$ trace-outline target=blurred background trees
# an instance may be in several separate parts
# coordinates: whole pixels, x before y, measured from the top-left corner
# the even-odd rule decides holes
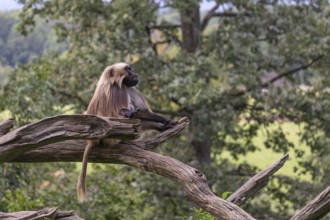
[[[157,151],[176,158],[201,170],[206,174],[214,192],[220,196],[225,192],[232,192],[254,173],[270,164],[283,154],[289,152],[292,162],[260,193],[244,204],[243,209],[260,219],[280,219],[289,216],[329,185],[330,151],[330,93],[329,89],[330,61],[330,1],[269,0],[251,1],[229,0],[204,1],[190,0],[178,1],[126,0],[122,1],[82,0],[63,1],[19,0],[25,7],[20,11],[0,13],[0,59],[1,93],[0,106],[5,115],[14,115],[20,125],[56,114],[65,113],[83,113],[93,93],[99,76],[106,66],[119,61],[131,62],[142,80],[138,87],[146,96],[155,111],[171,117],[187,116],[191,119],[190,128],[183,135],[163,145]],[[180,188],[171,182],[155,175],[116,165],[95,165],[88,181],[91,196],[88,204],[77,204],[75,196],[75,183],[79,173],[75,165],[59,164],[39,165],[1,165],[0,169],[6,178],[1,178],[2,193],[0,207],[3,212],[54,206],[77,210],[77,214],[88,219],[160,219],[186,218],[194,212]]]

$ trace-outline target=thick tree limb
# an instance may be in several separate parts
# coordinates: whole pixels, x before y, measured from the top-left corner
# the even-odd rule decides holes
[[[247,182],[227,198],[227,202],[228,201],[232,202],[238,205],[241,205],[245,200],[253,195],[262,188],[267,185],[270,176],[272,175],[282,167],[288,158],[290,156],[287,154],[266,169],[258,173],[247,181]]]
[[[319,56],[313,59],[308,63],[298,67],[281,73],[277,76],[271,79],[266,82],[261,84],[259,88],[266,88],[268,87],[275,82],[278,81],[278,80],[291,75],[301,70],[306,69],[307,69],[313,65],[318,61],[324,57],[324,55],[319,55]],[[252,88],[247,88],[243,90],[235,93],[233,96],[240,96],[246,94],[251,91],[252,91]]]
[[[319,219],[326,215],[326,214],[330,212],[330,186],[329,186],[307,205],[297,212],[295,214],[291,219],[292,220],[314,220]]]
[[[0,122],[0,137],[9,132],[12,127],[13,129],[14,123],[14,118],[11,118],[7,119],[3,121]]]
[[[220,3],[218,3],[212,8],[211,8],[203,19],[201,23],[201,31],[204,31],[206,28],[210,20],[215,17],[236,17],[240,15],[250,16],[249,15],[249,13],[245,12],[246,13],[229,12],[216,12],[220,5]]]
[[[45,218],[50,219],[50,218],[54,220],[62,219],[69,220],[81,220],[83,219],[78,216],[73,214],[73,211],[58,211],[58,207],[55,207],[51,208],[46,208],[41,210],[35,211],[22,211],[10,213],[6,213],[0,212],[0,220],[9,220],[28,219],[32,220],[45,219]]]
[[[145,146],[138,143],[134,145],[130,143],[123,143],[110,148],[105,148],[101,146],[98,146],[91,152],[89,162],[100,162],[104,163],[108,162],[126,164],[140,169],[158,174],[173,180],[181,185],[186,193],[189,199],[207,211],[223,219],[253,219],[251,216],[235,205],[220,198],[213,194],[209,188],[205,175],[199,171],[171,157],[163,156],[153,152],[141,149]],[[64,145],[57,144],[55,148],[54,143],[51,148],[45,147],[26,153],[20,157],[11,161],[12,162],[43,162],[42,159],[46,154],[48,158],[53,157],[52,161],[80,161],[85,145],[81,145],[77,144],[73,147],[79,151],[74,151],[72,145],[69,146],[62,142]],[[40,158],[38,161],[26,159],[32,154],[36,159]],[[59,146],[61,150],[57,149],[54,149]]]
[[[150,29],[160,29],[158,30],[167,29],[174,29],[179,28],[182,26],[178,24],[178,25],[173,24],[171,25],[151,25],[147,27]]]
[[[211,8],[208,12],[203,19],[201,23],[201,29],[202,33],[203,31],[207,26],[212,17],[214,17],[215,13],[215,11],[219,8],[220,4],[221,3],[216,3],[216,5]]]
[[[145,141],[141,140],[125,141],[110,148],[106,148],[101,146],[97,146],[92,150],[89,161],[94,162],[111,162],[125,164],[147,171],[156,173],[172,180],[180,184],[183,188],[190,200],[197,204],[205,210],[222,219],[255,219],[246,212],[234,204],[224,200],[213,194],[209,188],[205,175],[199,171],[173,158],[161,155],[144,149],[152,149],[158,144],[181,131],[188,123],[188,119],[184,118],[179,120],[177,125],[159,134],[152,138],[147,138]],[[83,151],[85,146],[84,141],[79,141],[67,141],[55,144],[50,144],[31,151],[11,160],[10,162],[40,162],[46,158],[54,158],[46,161],[80,161],[82,157]],[[31,146],[30,150],[40,146],[40,143],[33,144],[33,140],[27,140]],[[62,133],[52,142],[60,141],[63,136],[67,139],[71,138]],[[73,128],[80,128],[79,121],[76,121],[76,124],[71,128],[71,132],[77,132]],[[44,141],[48,138],[52,139],[52,134],[48,132],[48,136],[44,136]],[[1,146],[0,144],[0,157],[2,157]],[[32,133],[39,129],[34,128],[31,132]],[[12,145],[15,145],[15,140],[12,140]],[[16,149],[21,147],[16,145]],[[87,134],[85,137],[90,138]],[[32,161],[30,157],[34,157]],[[77,137],[70,137],[74,139]],[[87,126],[87,122],[84,126]]]
[[[0,137],[0,163],[10,160],[23,153],[51,143],[55,143],[60,141],[72,139],[100,139],[108,137],[116,139],[133,139],[138,137],[139,122],[138,120],[124,119],[112,119],[90,115],[59,115],[42,120],[38,122],[27,125],[12,131],[4,136]]]
[[[286,77],[295,73],[301,70],[309,68],[311,66],[325,56],[323,55],[319,55],[319,56],[315,58],[310,62],[297,68],[289,70],[285,72],[281,73],[277,76],[262,84],[261,86],[262,88],[266,88],[271,84],[282,78]]]

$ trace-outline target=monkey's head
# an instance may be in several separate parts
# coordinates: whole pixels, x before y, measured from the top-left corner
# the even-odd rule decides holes
[[[132,87],[137,85],[139,81],[139,79],[138,75],[134,72],[133,71],[130,65],[126,63],[116,63],[106,68],[103,74],[101,75],[105,78],[102,80],[109,81],[111,85],[116,84],[121,88],[123,84],[124,85],[128,87]]]

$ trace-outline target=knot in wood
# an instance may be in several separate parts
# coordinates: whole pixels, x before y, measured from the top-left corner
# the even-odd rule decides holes
[[[203,177],[205,175],[203,173],[197,170],[195,170],[195,174],[199,176],[199,177]]]

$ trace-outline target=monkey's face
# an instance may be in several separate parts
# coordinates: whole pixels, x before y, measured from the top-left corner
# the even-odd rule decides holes
[[[139,81],[139,79],[138,75],[134,72],[133,71],[131,67],[127,64],[124,68],[124,70],[126,73],[122,83],[126,86],[128,87],[132,87],[137,85]]]
[[[134,72],[133,71],[130,65],[126,63],[118,63],[108,66],[103,75],[104,76],[103,81],[108,81],[112,84],[116,84],[121,88],[123,84],[127,87],[132,87],[137,85],[139,81],[139,79],[138,75]]]

